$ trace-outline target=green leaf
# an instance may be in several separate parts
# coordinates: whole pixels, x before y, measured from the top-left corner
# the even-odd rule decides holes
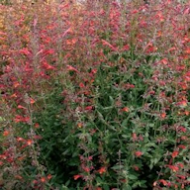
[[[6,121],[5,118],[0,116],[0,122]]]
[[[130,180],[134,180],[138,179],[138,177],[134,175],[130,175],[132,174],[128,175],[128,177]]]
[[[103,187],[104,190],[110,190],[109,186],[106,184],[104,184]]]
[[[116,165],[112,167],[110,167],[114,170],[120,170],[124,168],[124,166],[122,165]]]

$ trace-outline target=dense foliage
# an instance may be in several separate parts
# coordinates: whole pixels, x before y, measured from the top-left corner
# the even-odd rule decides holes
[[[130,190],[189,189],[190,183],[190,109],[189,105],[190,97],[190,34],[189,27],[190,13],[189,4],[168,0],[156,2],[151,0],[146,3],[140,0],[119,3],[109,0],[99,2],[91,1],[81,4],[66,2],[53,2],[48,3],[43,1],[16,3],[10,5],[0,4],[0,13],[0,122],[1,126],[0,141],[0,189],[31,190],[36,189],[43,190],[47,189],[54,190],[84,190]]]

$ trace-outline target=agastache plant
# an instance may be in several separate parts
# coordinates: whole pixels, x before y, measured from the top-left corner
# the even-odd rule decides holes
[[[187,189],[190,184],[190,175],[189,150],[190,140],[189,117],[190,113],[189,102],[189,91],[190,73],[189,69],[190,49],[189,3],[169,0],[154,1],[150,0],[118,1],[37,1],[12,2],[0,1],[0,122],[1,126],[0,135],[0,189],[37,189],[41,190],[50,189],[106,190],[127,189],[131,190],[144,189]]]

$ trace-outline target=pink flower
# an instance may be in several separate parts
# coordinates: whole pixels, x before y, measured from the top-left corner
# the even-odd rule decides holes
[[[134,153],[136,157],[140,157],[144,154],[140,151],[137,151]]]
[[[26,48],[24,48],[19,51],[21,54],[27,55],[30,55],[30,51]]]
[[[103,45],[106,46],[108,46],[111,50],[116,51],[117,51],[117,48],[116,48],[108,42],[107,41],[102,39],[103,40],[101,40]]]
[[[42,63],[42,67],[47,70],[55,70],[55,67],[49,64],[45,61]]]
[[[174,151],[172,154],[172,158],[174,158],[178,156],[179,152],[180,151]]]
[[[93,106],[89,106],[85,107],[85,110],[88,111],[93,110]]]
[[[125,108],[121,109],[121,111],[125,112],[129,112],[129,108],[127,107],[123,107]]]
[[[70,65],[67,65],[67,70],[70,71],[79,72],[77,69]]]
[[[101,167],[98,171],[99,174],[102,174],[106,172],[106,167]]]
[[[73,176],[74,180],[76,180],[82,177],[82,176],[78,174]]]

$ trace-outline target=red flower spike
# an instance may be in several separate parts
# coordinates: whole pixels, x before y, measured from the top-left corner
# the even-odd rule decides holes
[[[45,53],[43,54],[47,55],[51,55],[55,53],[54,49],[50,49],[43,52]]]
[[[90,168],[88,167],[84,167],[83,170],[88,173],[90,172]]]
[[[188,7],[189,8],[185,8],[185,10],[183,12],[184,15],[188,15],[190,12],[190,8]]]
[[[30,146],[34,143],[33,142],[31,139],[28,139],[26,142],[27,145]]]
[[[167,65],[168,64],[168,60],[165,58],[161,60],[161,62],[163,65]]]
[[[17,98],[17,97],[16,93],[13,94],[9,97],[13,98]]]
[[[82,176],[78,174],[79,175],[75,175],[73,176],[74,180],[76,180],[82,177]]]
[[[140,157],[144,154],[140,151],[137,151],[134,153],[136,157]]]
[[[135,88],[135,85],[131,84],[127,83],[129,84],[125,84],[124,87],[125,88],[128,90],[128,89],[132,89]]]
[[[160,182],[161,183],[165,186],[169,185],[168,184],[166,180],[162,179],[159,180]]]
[[[24,106],[18,105],[17,108],[20,109],[26,109]]]
[[[23,121],[23,117],[19,115],[16,115],[14,120],[16,124],[17,123],[18,123]]]
[[[85,85],[81,82],[79,85],[80,88],[85,88]]]
[[[130,49],[129,45],[125,45],[124,47],[123,45],[122,51],[128,51]]]
[[[32,182],[33,184],[37,184],[39,182],[37,180],[33,180]]]
[[[157,47],[155,47],[152,43],[148,43],[145,49],[146,49],[146,53],[152,53],[156,51],[157,51]]]
[[[73,71],[78,73],[79,71],[77,69],[70,65],[67,65],[67,70],[69,71]]]
[[[183,149],[187,148],[186,147],[185,145],[178,145],[178,148]]]
[[[47,182],[46,181],[46,178],[45,177],[41,177],[40,181],[43,183]]]
[[[179,126],[177,129],[178,132],[182,132],[185,133],[186,132],[186,128],[182,126]]]
[[[92,106],[89,106],[85,107],[86,112],[87,111],[89,111],[93,110],[94,107]]]
[[[121,111],[125,112],[129,112],[129,108],[127,107],[123,107],[125,108],[121,109]]]
[[[16,88],[21,85],[20,84],[19,82],[14,82],[13,85],[14,88]]]
[[[70,26],[63,34],[61,37],[62,38],[66,36],[69,32],[72,32],[72,30]]]
[[[177,175],[177,177],[183,180],[187,179],[186,178],[186,176],[181,175]]]
[[[24,178],[22,176],[18,175],[17,176],[16,174],[15,179],[22,180]]]
[[[30,104],[34,104],[35,102],[35,100],[31,98],[30,99]]]
[[[78,128],[82,128],[83,127],[83,123],[79,122],[77,125]]]
[[[177,163],[176,165],[182,169],[184,168],[184,167],[183,163]]]
[[[136,165],[134,165],[133,168],[135,171],[139,171],[141,169]]]
[[[181,140],[184,141],[188,140],[187,139],[187,136],[183,136],[185,135],[181,136]]]
[[[66,44],[69,45],[73,45],[77,43],[75,42],[79,41],[75,38],[67,40],[66,39]]]
[[[160,114],[160,117],[163,119],[167,118],[166,117],[166,113],[164,112]]]
[[[180,151],[174,151],[172,154],[172,158],[174,158],[178,156],[179,152]]]
[[[132,139],[134,142],[138,140],[137,134],[136,133],[132,133]]]
[[[11,133],[7,130],[6,129],[3,133],[4,138],[5,137],[9,135]]]
[[[30,122],[30,117],[24,117],[23,120],[23,122],[28,123]]]
[[[102,174],[106,172],[106,167],[101,167],[98,171],[99,174]]]
[[[171,47],[168,51],[168,52],[172,52],[176,50],[176,47]]]
[[[174,165],[168,165],[169,168],[174,172],[178,172],[179,171],[179,167],[178,167]]]
[[[156,187],[158,183],[156,180],[153,184],[153,187]]]
[[[41,139],[43,138],[39,135],[34,135],[34,137],[33,138],[37,140]]]
[[[91,72],[92,74],[96,74],[97,73],[97,69],[92,69]]]
[[[104,46],[108,46],[111,50],[116,51],[117,51],[117,48],[116,48],[108,42],[107,41],[102,39],[101,41]]]
[[[190,48],[187,48],[185,51],[186,54],[190,54]]]
[[[178,106],[186,107],[187,105],[187,101],[185,100],[183,100],[177,103]]]
[[[34,126],[36,129],[39,128],[39,124],[37,123],[35,123]]]
[[[17,137],[17,141],[20,142],[24,141],[25,140],[21,137]]]
[[[19,53],[23,54],[24,55],[30,55],[30,51],[26,48],[24,48],[20,50]]]
[[[46,70],[55,70],[55,67],[49,64],[45,61],[42,63],[42,67]]]
[[[47,178],[48,180],[52,179],[52,175],[50,174],[48,174]]]

